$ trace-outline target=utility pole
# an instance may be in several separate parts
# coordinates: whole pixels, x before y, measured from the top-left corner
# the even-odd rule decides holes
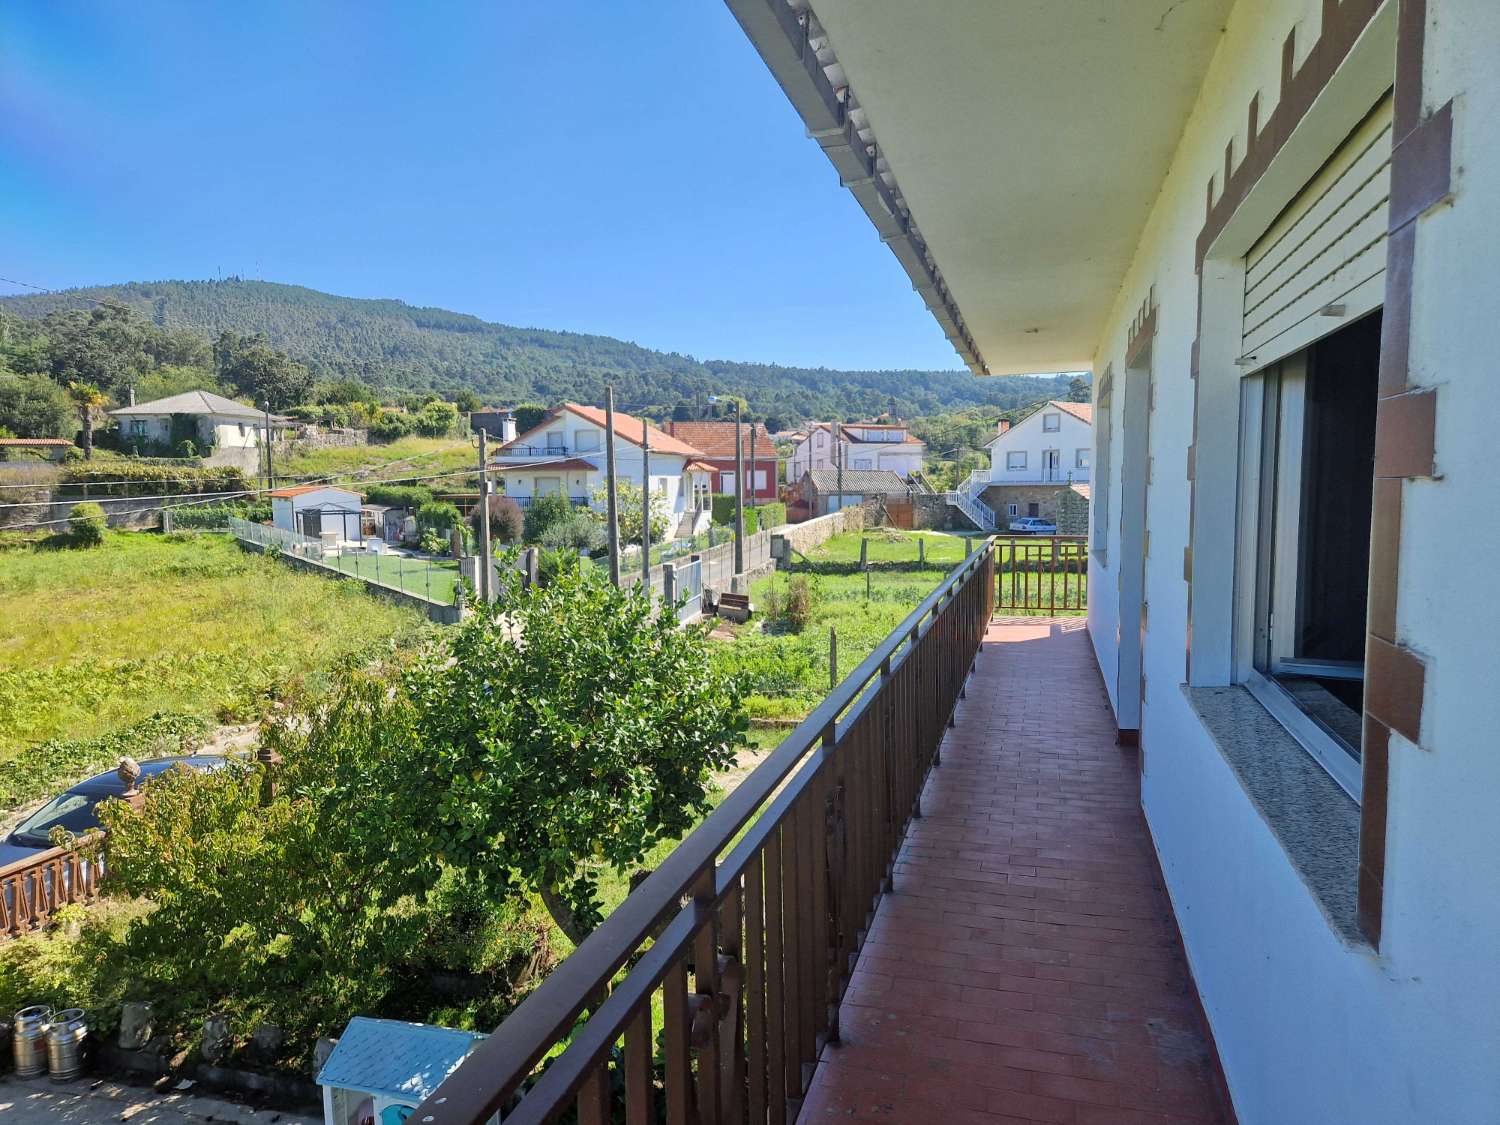
[[[650,575],[651,567],[650,556],[651,534],[650,522],[651,510],[649,423],[643,415],[642,420],[642,490],[643,494],[642,507],[643,524],[642,531],[642,565],[643,587],[647,597],[650,597]]]
[[[479,596],[486,605],[493,600],[491,565],[492,553],[489,500],[489,482],[487,456],[487,432],[482,425],[478,432],[478,442],[480,469],[479,484],[480,524],[480,541],[479,563],[480,569]]]
[[[263,407],[265,419],[266,451],[266,483],[268,491],[275,489],[272,456],[273,434],[269,409],[269,399],[263,401]]]
[[[752,508],[758,508],[758,483],[756,463],[756,423],[752,420],[750,424],[749,437],[749,468],[750,494]]]
[[[735,400],[735,455],[736,461],[735,546],[734,555],[736,576],[744,573],[744,466],[743,432],[740,401],[737,396]]]
[[[844,463],[844,451],[842,435],[842,423],[834,421],[832,425],[833,429],[837,475],[838,510],[842,510],[844,506],[844,481],[843,477]]]
[[[605,387],[606,436],[607,514],[607,533],[610,581],[617,588],[620,583],[620,557],[614,414],[614,394],[612,385]]]

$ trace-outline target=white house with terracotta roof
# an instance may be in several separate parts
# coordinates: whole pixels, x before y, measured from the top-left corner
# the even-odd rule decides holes
[[[1013,425],[1001,420],[996,436],[986,445],[991,459],[990,484],[1089,483],[1092,440],[1092,404],[1050,400]]]
[[[579,507],[594,507],[593,492],[606,481],[605,412],[600,408],[567,402],[551,410],[541,423],[500,447],[492,461],[504,483],[504,494],[525,508],[540,495],[563,493]],[[614,418],[617,478],[641,486],[643,477],[643,425],[649,440],[649,474],[651,490],[665,495],[675,528],[689,526],[682,517],[711,509],[713,468],[703,451],[641,419],[616,410]]]

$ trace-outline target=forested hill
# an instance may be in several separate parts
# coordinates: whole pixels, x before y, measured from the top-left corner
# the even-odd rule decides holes
[[[612,382],[621,403],[670,406],[716,393],[743,393],[757,413],[795,419],[867,415],[887,409],[893,400],[898,413],[910,417],[973,407],[1012,409],[1044,398],[1066,396],[1067,377],[975,377],[966,371],[839,371],[708,360],[653,350],[611,337],[501,325],[444,309],[415,307],[398,300],[347,298],[293,285],[234,279],[132,283],[1,298],[0,306],[26,318],[40,318],[53,309],[81,307],[78,298],[117,300],[164,328],[192,330],[212,339],[223,331],[263,335],[270,344],[307,364],[318,378],[356,377],[375,387],[450,392],[469,387],[493,404],[564,399],[600,400],[604,383]]]

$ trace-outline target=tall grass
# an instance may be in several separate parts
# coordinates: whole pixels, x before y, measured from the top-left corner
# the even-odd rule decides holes
[[[278,480],[349,476],[366,469],[371,469],[364,479],[381,479],[398,476],[421,476],[477,467],[477,452],[466,443],[459,439],[409,436],[390,443],[306,450],[278,456],[273,466]],[[430,485],[435,492],[462,491],[470,486],[463,477],[455,475],[432,481]]]
[[[92,739],[162,711],[233,721],[254,717],[268,695],[298,676],[314,682],[339,658],[427,628],[420,614],[367,595],[358,582],[333,582],[242,551],[226,536],[109,532],[102,546],[87,551],[18,546],[0,554],[0,760],[28,745],[51,738]]]

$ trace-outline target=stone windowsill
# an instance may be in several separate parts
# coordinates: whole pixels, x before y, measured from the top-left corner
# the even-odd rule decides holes
[[[1244,687],[1183,687],[1184,694],[1217,748],[1235,773],[1255,809],[1264,820],[1336,935],[1348,945],[1366,945],[1356,921],[1359,807]]]

